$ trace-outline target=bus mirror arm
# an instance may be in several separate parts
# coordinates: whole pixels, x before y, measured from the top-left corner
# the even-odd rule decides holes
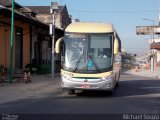
[[[59,54],[60,52],[60,46],[63,39],[63,38],[64,37],[60,38],[56,41],[55,46],[55,53]]]

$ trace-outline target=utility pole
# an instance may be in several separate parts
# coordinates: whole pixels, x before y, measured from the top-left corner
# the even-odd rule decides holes
[[[53,21],[52,19],[52,24],[50,24],[50,33],[52,36],[52,66],[51,64],[52,68],[52,79],[54,79],[55,71],[55,53],[54,49],[55,35],[55,20],[56,10],[58,9],[58,5],[57,2],[51,2],[51,5],[50,12],[52,15]]]
[[[157,16],[159,16],[158,21],[160,27],[160,0],[159,1],[159,13],[158,11],[159,15]]]
[[[12,84],[13,76],[13,54],[14,40],[14,0],[12,0],[12,8],[11,21],[11,31],[10,44],[10,84]]]

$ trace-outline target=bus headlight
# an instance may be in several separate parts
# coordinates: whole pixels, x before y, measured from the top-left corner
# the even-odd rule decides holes
[[[65,74],[61,77],[67,80],[71,80],[72,78],[72,76],[68,74]]]
[[[111,81],[113,78],[111,74],[110,76],[108,76],[101,78],[101,80],[106,81]]]

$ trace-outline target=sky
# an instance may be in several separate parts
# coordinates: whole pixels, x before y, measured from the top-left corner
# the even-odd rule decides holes
[[[147,19],[154,20],[154,25],[158,25],[159,10],[160,4],[160,0],[16,0],[14,1],[20,4],[20,5],[27,6],[50,6],[53,1],[58,3],[60,5],[66,5],[69,13],[72,17],[74,19],[78,18],[81,22],[97,22],[108,23],[112,23],[117,31],[120,38],[121,38],[122,44],[122,48],[129,52],[130,53],[135,53],[140,55],[145,54],[148,50],[149,52],[149,39],[151,39],[151,35],[136,35],[136,26],[148,26],[153,25],[153,21],[145,20],[142,19]]]

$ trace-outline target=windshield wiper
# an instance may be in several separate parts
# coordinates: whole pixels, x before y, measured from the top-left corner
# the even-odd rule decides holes
[[[92,61],[95,67],[97,72],[101,72],[101,71],[98,67],[92,56],[89,55],[89,57]],[[76,63],[75,67],[73,71],[74,72],[76,72],[78,68],[78,66],[80,62],[81,58],[83,55],[84,54],[81,54],[77,62]]]
[[[98,67],[96,63],[91,55],[89,55],[89,60],[90,58],[95,66],[97,72],[101,72],[101,71]]]
[[[81,54],[77,62],[76,63],[75,67],[73,71],[73,72],[77,72],[76,71],[80,62],[81,58],[83,54]]]

